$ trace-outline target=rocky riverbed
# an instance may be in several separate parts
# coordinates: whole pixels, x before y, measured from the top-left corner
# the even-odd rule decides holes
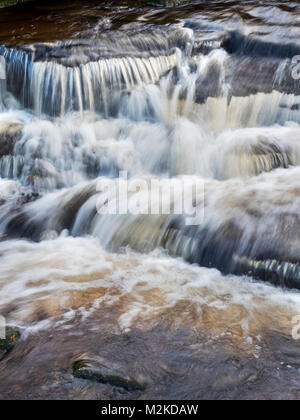
[[[144,2],[58,1],[34,1],[0,9],[0,54],[7,73],[0,86],[0,320],[6,322],[6,338],[0,337],[0,399],[298,399],[300,395],[299,357],[300,259],[299,235],[300,83],[294,76],[294,57],[299,54],[299,5],[294,2],[242,2],[234,1]],[[143,212],[109,213],[117,197],[112,181],[141,183],[129,193],[129,204],[137,204]],[[190,186],[202,184],[203,192],[187,195],[202,221],[194,225],[185,224],[189,212],[174,213],[181,196],[178,181]],[[154,206],[165,202],[171,189],[169,213],[147,214],[148,188],[154,178]],[[101,182],[110,188],[105,193],[99,186]]]

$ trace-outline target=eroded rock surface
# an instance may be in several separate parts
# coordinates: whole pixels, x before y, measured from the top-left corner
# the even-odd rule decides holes
[[[96,360],[83,358],[83,359],[76,361],[73,366],[73,373],[75,377],[87,380],[95,381],[100,383],[107,384],[118,387],[126,389],[128,391],[133,391],[144,390],[145,386],[121,370],[116,369],[103,364]]]
[[[12,122],[0,122],[0,158],[7,155],[11,155],[13,152],[15,144],[20,138],[22,133],[23,125],[23,124]]]

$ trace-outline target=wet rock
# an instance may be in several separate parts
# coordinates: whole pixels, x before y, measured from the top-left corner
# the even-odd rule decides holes
[[[282,334],[278,333],[271,332],[267,338],[267,342],[266,346],[272,349],[272,357],[280,363],[280,366],[288,366],[291,368],[297,369],[299,372],[300,366],[300,359],[299,355],[300,345],[300,341],[295,339],[291,336],[286,336]]]
[[[25,3],[33,0],[0,0],[0,8],[10,7],[13,6]]]
[[[17,0],[4,0],[0,1],[0,8],[3,8],[12,6],[17,4],[20,2]]]
[[[11,155],[13,152],[14,146],[16,142],[20,139],[22,133],[23,125],[19,123],[9,122],[4,122],[0,123],[0,157],[2,157],[7,155]]]
[[[21,334],[20,333],[19,329],[15,327],[7,327],[6,330],[6,338],[4,339],[0,339],[0,360],[9,352],[12,350],[16,343],[19,339]]]
[[[163,7],[169,7],[176,6],[184,2],[185,1],[179,0],[147,0],[147,4],[148,6]]]
[[[106,366],[97,361],[91,360],[78,360],[73,365],[73,375],[78,378],[93,381],[118,387],[126,389],[128,391],[141,391],[145,389],[145,386],[127,374],[123,372]]]
[[[71,230],[74,224],[77,215],[82,205],[87,202],[87,200],[95,194],[96,188],[94,184],[88,185],[81,190],[77,193],[69,200],[67,202],[63,207],[62,211],[60,215],[59,224],[60,224],[59,229],[66,229]]]

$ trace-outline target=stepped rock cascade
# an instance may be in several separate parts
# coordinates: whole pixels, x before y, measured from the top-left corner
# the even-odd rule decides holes
[[[127,245],[140,252],[158,247],[166,248],[170,253],[209,267],[214,266],[226,273],[250,273],[259,278],[299,288],[298,259],[297,250],[287,243],[284,251],[272,244],[280,239],[275,231],[268,239],[267,222],[273,217],[279,232],[295,242],[285,227],[286,220],[277,214],[277,198],[267,204],[258,200],[255,211],[250,209],[250,203],[242,206],[234,196],[240,197],[242,204],[247,202],[247,194],[257,196],[261,187],[267,196],[269,185],[277,189],[278,175],[272,171],[283,168],[287,174],[300,163],[300,124],[298,81],[294,81],[293,94],[289,81],[292,63],[290,49],[276,49],[276,44],[265,43],[266,57],[265,62],[259,40],[248,40],[233,29],[211,36],[202,34],[203,24],[191,28],[188,20],[185,27],[176,24],[167,29],[141,26],[130,35],[122,30],[105,32],[92,42],[83,40],[59,41],[12,47],[4,46],[0,51],[6,62],[8,78],[3,96],[5,109],[2,115],[0,171],[2,178],[14,180],[40,198],[19,207],[14,204],[10,215],[1,216],[1,235],[25,236],[39,241],[54,231],[59,233],[67,229],[71,235],[96,235],[104,245],[115,251]],[[126,171],[130,177],[157,177],[162,180],[199,177],[205,185],[208,203],[204,204],[206,216],[204,225],[192,229],[185,228],[180,217],[166,216],[161,218],[118,216],[106,219],[96,214],[96,187],[99,177],[116,178],[120,171]],[[231,192],[233,205],[225,210],[213,197],[223,189]],[[255,91],[251,88],[254,78],[253,68],[260,59],[262,75]],[[296,199],[292,198],[285,212],[292,221]],[[243,88],[247,93],[239,91],[243,77],[249,82]],[[272,260],[278,261],[273,273],[269,275]],[[236,213],[246,226],[237,227]],[[280,267],[290,263],[292,273]],[[250,222],[247,217],[250,212],[256,213]],[[233,216],[219,216],[222,210]],[[19,106],[25,106],[29,111],[21,111]],[[268,81],[263,72],[273,77]],[[227,230],[234,226],[229,238]],[[257,232],[258,223],[263,229]]]
[[[0,363],[0,374],[5,371],[5,381],[0,381],[0,396],[9,397],[9,388],[28,397],[48,395],[76,398],[84,392],[96,399],[137,397],[143,399],[190,397],[237,398],[251,392],[254,397],[299,396],[299,349],[291,337],[292,320],[299,315],[300,293],[300,53],[299,4],[294,2],[264,1],[184,1],[170,7],[157,7],[132,0],[123,2],[91,0],[53,1],[29,2],[12,9],[0,9],[0,29],[0,85],[0,314],[23,331],[19,344]],[[75,366],[86,366],[105,366],[105,373],[113,372],[114,383],[91,383],[79,376]],[[123,377],[131,379],[135,389],[129,390]],[[28,366],[32,366],[32,378],[27,378]],[[47,386],[41,387],[40,370]],[[215,354],[222,360],[210,362]]]
[[[163,75],[176,66],[177,60],[175,49],[176,43],[176,36],[174,41],[147,33],[140,33],[133,39],[121,34],[113,39],[98,40],[99,46],[83,41],[61,43],[29,46],[24,50],[18,47],[11,49],[3,48],[0,52],[7,62],[8,84],[14,94],[19,97],[24,106],[33,108],[38,116],[45,112],[51,115],[63,115],[67,112],[88,110],[108,112],[110,107],[114,106],[114,100],[110,101],[112,92],[116,95],[115,101],[120,100],[117,94],[130,91],[133,87],[158,82]]]

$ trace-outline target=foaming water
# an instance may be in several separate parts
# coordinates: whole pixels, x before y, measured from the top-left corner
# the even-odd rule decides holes
[[[123,41],[128,46],[127,57],[107,56],[108,50],[98,44],[75,42],[32,46],[24,49],[4,49],[12,77],[23,74],[25,78],[19,78],[22,95],[27,98],[33,95],[37,101],[30,113],[19,123],[12,121],[3,126],[3,139],[10,145],[0,159],[0,171],[3,178],[19,181],[24,188],[28,188],[41,198],[14,210],[10,215],[1,217],[1,234],[6,235],[22,236],[40,240],[66,229],[75,236],[88,234],[98,237],[107,248],[115,250],[128,245],[141,253],[161,246],[171,253],[208,267],[213,266],[224,272],[246,272],[267,280],[273,261],[277,261],[273,282],[299,288],[298,250],[287,223],[293,216],[298,200],[297,194],[291,196],[286,204],[286,217],[281,217],[283,208],[275,193],[268,191],[284,184],[283,190],[296,191],[291,168],[299,166],[299,112],[297,95],[274,89],[243,96],[235,96],[234,82],[228,76],[228,69],[232,69],[232,59],[228,51],[218,45],[207,52],[195,51],[196,37],[192,29],[177,27],[170,39],[166,31],[161,42],[151,31],[143,41],[137,34]],[[120,171],[126,171],[130,177],[143,177],[149,181],[152,175],[171,183],[184,175],[190,184],[195,178],[204,183],[206,199],[196,205],[205,207],[205,221],[198,228],[188,229],[182,226],[183,217],[109,217],[97,214],[97,180],[100,176],[116,178]],[[107,101],[96,86],[93,81],[105,90],[110,102],[117,93],[116,111],[107,113],[105,109],[95,113],[94,104],[105,105]],[[276,63],[272,81],[279,86],[284,78],[284,65]],[[249,196],[259,197],[261,189],[265,194],[265,202],[258,201],[256,210],[248,200]],[[286,236],[285,246],[276,246],[273,242],[284,232]],[[268,228],[270,219],[278,225],[277,231],[269,232]],[[69,109],[63,105],[56,113],[52,105],[62,104],[68,99]],[[146,200],[140,192],[132,200]],[[162,52],[173,56],[173,65],[169,60]],[[113,44],[108,38],[104,38],[106,47]],[[234,226],[232,235],[228,235],[228,226]],[[270,176],[256,178],[252,178],[269,172]],[[166,60],[166,69],[159,61]],[[280,168],[287,172],[272,172]],[[70,79],[65,75],[61,71],[70,73]],[[151,71],[144,66],[151,63]],[[47,111],[52,117],[42,116]],[[239,69],[239,60],[233,67]],[[90,65],[98,69],[95,74]]]
[[[40,366],[44,373],[47,391],[53,386],[57,395],[68,395],[77,398],[82,392],[81,380],[72,377],[73,361],[129,358],[125,364],[142,382],[167,387],[136,397],[170,396],[200,397],[190,368],[196,366],[197,381],[208,366],[219,372],[220,379],[211,384],[210,395],[221,398],[241,386],[249,389],[263,370],[261,387],[271,371],[275,373],[267,385],[280,391],[290,383],[298,384],[299,368],[297,343],[291,340],[292,321],[299,311],[300,269],[299,225],[300,191],[300,82],[292,78],[293,56],[299,54],[298,29],[293,19],[299,16],[298,6],[227,3],[228,9],[220,2],[194,2],[169,9],[137,6],[136,2],[124,2],[124,9],[94,3],[82,9],[80,0],[67,7],[63,1],[56,14],[48,4],[38,11],[32,2],[32,35],[26,36],[27,18],[17,34],[9,33],[10,23],[0,33],[6,44],[0,47],[0,55],[6,59],[7,80],[0,85],[0,312],[8,322],[23,329],[23,341],[0,364],[8,388],[26,390],[27,395],[41,388]],[[118,191],[112,187],[114,181],[124,184],[128,181],[140,183],[120,204],[140,211],[112,214]],[[187,195],[191,208],[180,212],[176,211],[182,197],[178,182],[190,187]],[[104,389],[94,397],[106,399],[109,385],[95,384]],[[149,214],[149,185],[154,200],[155,214]],[[192,209],[200,219],[195,225],[187,224]],[[57,34],[50,34],[47,22],[54,21]],[[203,185],[203,190],[196,197],[191,186]],[[33,369],[32,385],[27,382],[28,365]],[[245,371],[237,357],[247,358]],[[103,184],[110,186],[105,192],[98,186]],[[0,382],[0,394],[7,395]],[[168,390],[176,382],[177,389]]]
[[[169,195],[171,199],[170,215],[149,215],[149,203],[148,188],[154,178],[145,175],[139,192],[129,194],[129,207],[133,208],[134,202],[139,204],[138,215],[129,214],[111,215],[110,206],[114,206],[116,189],[108,193],[97,192],[99,181],[108,181],[104,178],[79,184],[71,188],[47,194],[42,198],[24,205],[18,210],[8,216],[4,214],[1,220],[1,234],[14,235],[40,240],[55,232],[59,234],[66,229],[75,236],[82,236],[87,234],[98,237],[104,246],[115,251],[127,246],[141,252],[146,252],[157,247],[165,248],[173,255],[182,257],[188,261],[209,267],[216,267],[226,273],[250,273],[257,277],[285,286],[299,288],[300,275],[299,264],[299,249],[297,235],[299,197],[297,180],[299,175],[299,166],[292,169],[278,169],[260,176],[242,179],[237,178],[221,181],[189,176],[174,178],[157,178],[158,182],[152,185],[152,194],[158,202],[154,202],[155,208],[159,205],[161,194],[167,202]],[[193,205],[194,216],[200,217],[204,208],[204,218],[195,226],[186,225],[186,215],[172,213],[182,198],[182,193],[175,185],[179,181],[191,186],[201,182],[204,187],[204,196],[193,198],[192,187],[190,200]]]
[[[9,310],[9,321],[31,328],[38,325],[43,326],[42,320],[51,319],[52,323],[68,321],[78,313],[85,318],[92,316],[99,306],[108,305],[121,306],[118,321],[120,330],[127,330],[142,324],[151,329],[151,323],[159,322],[161,314],[168,310],[172,316],[172,321],[179,325],[189,327],[192,318],[195,328],[201,326],[214,334],[221,334],[226,323],[226,331],[232,334],[234,339],[252,343],[248,339],[271,329],[283,333],[289,333],[292,318],[296,315],[300,302],[300,294],[292,292],[283,292],[266,285],[253,283],[250,278],[228,276],[224,278],[218,271],[188,265],[179,260],[175,260],[158,252],[148,255],[144,255],[127,252],[122,255],[105,252],[94,238],[69,238],[63,236],[53,240],[46,240],[39,244],[32,244],[25,241],[8,241],[0,243],[1,260],[2,264],[0,281],[1,295],[0,305],[2,314]],[[17,299],[11,297],[18,295]]]
[[[8,85],[14,94],[20,99],[24,106],[33,108],[36,114],[63,115],[67,112],[74,111],[84,112],[85,110],[103,112],[107,115],[112,113],[118,104],[122,93],[130,92],[134,87],[158,82],[163,76],[177,65],[178,59],[175,48],[180,42],[184,42],[185,32],[168,36],[162,32],[160,38],[157,34],[144,32],[135,34],[130,37],[124,33],[115,33],[113,37],[105,36],[91,44],[85,41],[47,44],[28,45],[24,50],[20,48],[1,48],[1,55],[5,58],[7,63]],[[15,85],[17,78],[19,85]]]
[[[151,84],[145,91],[136,91],[127,99],[122,102],[120,114],[117,118],[104,119],[99,115],[91,113],[73,114],[53,120],[39,119],[20,113],[3,113],[2,136],[11,136],[10,147],[5,147],[0,157],[0,172],[2,177],[20,180],[24,186],[31,186],[36,191],[52,191],[58,188],[67,187],[100,176],[117,176],[120,171],[127,171],[130,175],[149,174],[176,176],[182,174],[198,174],[205,178],[226,179],[238,177],[244,178],[271,171],[279,167],[286,168],[299,164],[299,135],[300,131],[298,123],[299,112],[291,111],[285,126],[279,126],[287,112],[279,103],[284,94],[276,93],[255,98],[233,98],[228,106],[226,98],[215,98],[203,105],[196,105],[189,99],[183,102],[176,97],[168,98],[167,91]],[[261,110],[270,105],[275,109],[266,115],[267,121],[263,121]],[[170,83],[167,79],[163,83]]]

